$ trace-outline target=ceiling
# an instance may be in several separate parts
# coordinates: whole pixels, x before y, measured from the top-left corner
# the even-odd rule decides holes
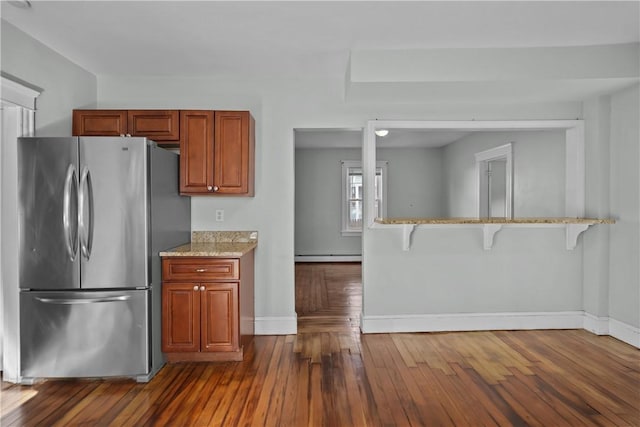
[[[395,129],[391,128],[389,134],[384,137],[377,137],[376,144],[377,148],[439,148],[449,144],[473,133],[473,131],[444,130],[404,129]],[[359,148],[363,145],[363,129],[295,129],[295,145],[296,149]]]
[[[636,1],[618,2],[568,1],[507,2],[355,1],[291,1],[283,2],[261,1],[31,1],[32,8],[19,9],[2,0],[0,11],[2,18],[96,75],[181,75],[286,77],[291,76],[332,76],[344,78],[351,49],[397,49],[570,46],[628,43],[640,41],[640,3]]]

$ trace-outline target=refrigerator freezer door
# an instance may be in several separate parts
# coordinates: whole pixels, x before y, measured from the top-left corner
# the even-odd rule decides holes
[[[148,208],[147,171],[147,141],[143,138],[124,138],[82,137],[79,144],[80,166],[79,202],[80,216],[79,221],[81,272],[82,289],[148,287]]]
[[[21,329],[21,375],[25,383],[31,378],[135,376],[147,374],[149,369],[148,312],[149,290],[133,290],[129,291],[108,291],[20,292]]]
[[[78,212],[78,138],[20,138],[18,142],[19,242],[19,287],[25,289],[73,289],[79,287],[79,250],[77,216]]]

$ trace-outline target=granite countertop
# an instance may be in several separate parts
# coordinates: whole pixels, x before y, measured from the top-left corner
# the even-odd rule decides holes
[[[168,249],[159,253],[160,257],[240,257],[244,255],[257,247],[257,232],[251,231],[232,231],[228,232],[220,231],[193,231],[191,242],[174,248]]]
[[[505,218],[383,218],[377,218],[375,222],[381,224],[612,224],[616,222],[612,219],[578,218],[555,217],[553,218],[515,218],[511,219]]]

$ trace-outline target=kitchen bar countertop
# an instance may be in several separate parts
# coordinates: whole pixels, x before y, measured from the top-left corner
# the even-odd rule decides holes
[[[413,224],[417,225],[424,224],[590,224],[612,224],[616,221],[609,219],[583,218],[568,218],[564,217],[548,218],[517,218],[509,219],[508,218],[494,218],[383,218],[385,219],[377,218],[375,222],[381,224]]]
[[[257,232],[245,232],[239,231],[222,232],[194,231],[192,234],[192,241],[174,248],[168,249],[159,253],[160,257],[241,257],[257,247]]]

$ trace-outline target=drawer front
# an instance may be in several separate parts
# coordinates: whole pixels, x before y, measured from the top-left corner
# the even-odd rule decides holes
[[[239,259],[221,259],[199,258],[186,257],[184,258],[168,258],[163,259],[163,280],[169,281],[174,280],[204,281],[209,280],[214,280],[239,279]]]

